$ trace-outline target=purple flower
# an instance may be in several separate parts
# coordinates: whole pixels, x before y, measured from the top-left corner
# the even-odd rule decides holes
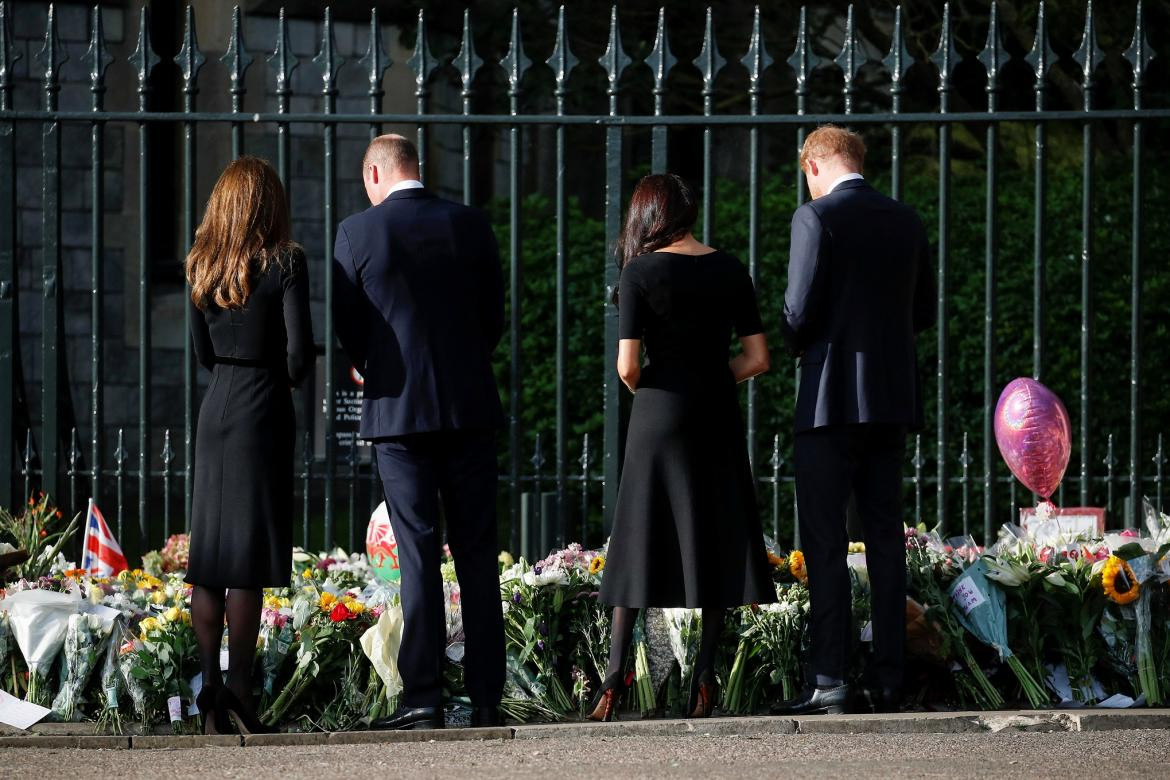
[[[514,588],[512,598],[513,603],[520,604],[522,600],[522,596],[520,591],[518,588]]]
[[[545,644],[543,640],[539,640],[536,644],[538,650],[543,651],[545,648]]]
[[[546,623],[542,621],[539,625],[538,628],[539,633],[543,636],[548,636],[548,628]]]
[[[535,575],[538,575],[542,573],[543,567],[539,564],[535,566],[534,567],[533,571]]]

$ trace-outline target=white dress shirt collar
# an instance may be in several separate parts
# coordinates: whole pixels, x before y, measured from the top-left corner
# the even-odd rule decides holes
[[[850,172],[838,177],[829,187],[825,194],[830,194],[841,184],[847,181],[856,180],[863,180],[864,178],[860,173],[854,172]]]
[[[400,181],[391,187],[387,194],[387,197],[392,194],[399,191],[411,189],[416,189],[423,188],[424,185],[418,180],[409,179]]]

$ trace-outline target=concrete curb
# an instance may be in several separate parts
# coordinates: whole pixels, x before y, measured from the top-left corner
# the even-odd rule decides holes
[[[1079,710],[901,713],[897,714],[782,717],[720,717],[698,720],[620,720],[608,723],[572,722],[481,728],[450,728],[439,730],[284,733],[241,736],[231,735],[107,735],[96,733],[95,723],[41,724],[28,733],[7,729],[0,735],[0,749],[13,747],[51,749],[177,749],[376,744],[576,738],[589,739],[646,736],[676,737],[697,735],[782,736],[790,735],[1015,733],[1024,732],[1090,732],[1145,729],[1170,730],[1170,708],[1119,711]]]

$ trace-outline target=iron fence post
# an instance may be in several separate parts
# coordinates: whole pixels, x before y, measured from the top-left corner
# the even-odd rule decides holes
[[[622,131],[618,125],[607,125],[605,132],[605,231],[607,252],[604,258],[605,307],[604,334],[604,425],[603,448],[603,522],[606,535],[611,531],[620,475],[624,432],[624,410],[621,384],[615,371],[618,342],[618,308],[612,301],[619,282],[619,270],[614,260],[617,237],[621,227],[622,186],[623,182],[622,151]],[[611,9],[608,47],[600,60],[608,79],[609,117],[618,117],[619,82],[630,61],[622,46],[617,9],[615,4]]]
[[[937,414],[936,431],[937,453],[937,525],[942,533],[947,526],[946,511],[948,440],[947,424],[948,382],[947,368],[948,358],[949,309],[947,295],[949,264],[951,126],[944,122],[939,127],[938,265],[937,282]],[[951,73],[960,59],[953,43],[950,3],[946,2],[944,7],[938,47],[931,57],[938,69],[939,113],[945,115],[949,109],[951,86]]]
[[[1092,280],[1093,261],[1094,155],[1094,128],[1090,115],[1095,84],[1095,72],[1104,55],[1098,46],[1092,0],[1087,0],[1085,23],[1081,46],[1072,58],[1081,66],[1083,109],[1086,115],[1083,125],[1082,180],[1081,311],[1080,345],[1081,349],[1080,376],[1079,442],[1080,446],[1079,497],[1081,506],[1088,506],[1091,500],[1091,446],[1089,440],[1090,429],[1091,367],[1090,351],[1093,331]]]
[[[188,301],[191,291],[189,285],[184,285],[184,309],[183,399],[184,410],[183,467],[184,499],[183,507],[184,528],[190,530],[194,469],[194,441],[196,417],[195,395],[196,371],[191,338],[191,306]],[[183,168],[183,242],[185,253],[189,254],[193,243],[198,214],[196,169],[197,164],[196,123],[187,120],[182,126]],[[193,5],[189,3],[186,8],[183,44],[175,58],[183,77],[184,110],[189,114],[196,110],[197,82],[198,74],[206,59],[198,48]]]
[[[566,126],[559,123],[556,128],[556,331],[555,364],[556,383],[555,416],[556,435],[555,449],[558,545],[567,543],[568,525],[568,505],[567,490],[568,468],[568,403],[567,399],[568,325],[568,285],[566,159]],[[578,60],[572,53],[566,28],[565,9],[563,4],[559,10],[555,46],[547,63],[553,72],[555,81],[554,93],[557,117],[564,116],[568,79]]]
[[[18,438],[15,423],[15,411],[19,329],[17,310],[19,284],[16,261],[16,142],[15,122],[4,121],[0,123],[0,506],[12,506],[14,502],[13,488]],[[14,47],[10,25],[10,3],[0,1],[0,111],[10,111],[14,64],[22,57],[19,50]]]
[[[149,198],[149,152],[148,123],[140,120],[138,124],[139,157],[138,166],[138,296],[139,336],[138,473],[138,525],[140,549],[145,550],[148,543],[148,520],[150,501],[151,441],[152,410],[151,405],[152,363],[151,312],[152,273],[148,243],[150,238],[149,221],[147,217]],[[159,59],[150,42],[148,7],[143,6],[140,13],[139,34],[137,47],[131,59],[137,74],[139,112],[145,112],[150,91],[149,81],[151,74]]]
[[[1133,139],[1131,241],[1131,339],[1129,488],[1131,512],[1126,516],[1126,526],[1131,527],[1136,524],[1142,494],[1141,477],[1142,439],[1141,390],[1142,370],[1141,347],[1142,341],[1141,322],[1142,312],[1144,232],[1143,187],[1143,123],[1140,117],[1134,119],[1132,131]],[[1137,1],[1134,34],[1130,45],[1123,56],[1130,62],[1133,73],[1133,105],[1135,112],[1142,109],[1145,72],[1149,61],[1154,55],[1147,39],[1142,0]]]
[[[43,124],[42,139],[42,166],[43,178],[42,201],[42,427],[40,440],[41,488],[54,502],[60,504],[63,497],[59,494],[60,449],[62,438],[60,415],[62,394],[67,391],[68,380],[64,373],[64,284],[61,245],[61,123],[54,117]],[[58,106],[59,70],[68,57],[58,38],[55,6],[49,4],[45,40],[37,61],[43,68],[43,86],[46,111],[55,112]]]

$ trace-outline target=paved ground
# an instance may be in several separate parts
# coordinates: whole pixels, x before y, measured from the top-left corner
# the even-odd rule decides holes
[[[584,730],[574,736],[483,741],[257,747],[208,747],[195,749],[107,750],[0,748],[0,778],[116,778],[120,779],[214,777],[278,780],[294,778],[494,777],[569,780],[620,777],[666,777],[737,778],[807,777],[1014,778],[1166,778],[1168,731],[1140,729],[1098,732],[1021,732],[1008,729],[997,733],[935,734],[783,734],[650,736],[646,735],[604,736]]]

